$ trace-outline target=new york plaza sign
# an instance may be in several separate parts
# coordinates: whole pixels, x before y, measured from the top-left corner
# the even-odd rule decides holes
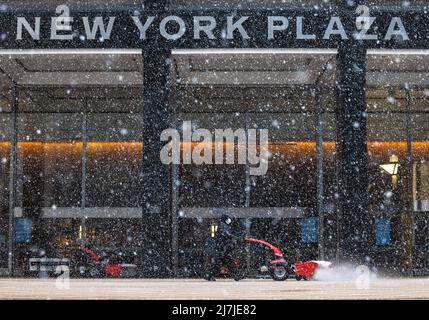
[[[372,46],[395,43],[407,47],[411,41],[413,47],[418,41],[426,43],[428,36],[425,30],[428,18],[426,13],[408,13],[376,12],[373,15],[368,7],[360,6],[353,12],[346,15],[340,15],[336,12],[322,11],[306,11],[302,13],[294,11],[268,11],[248,12],[209,11],[195,12],[189,11],[153,13],[142,11],[132,11],[88,12],[74,11],[66,5],[59,5],[54,12],[42,11],[38,13],[15,10],[10,12],[6,7],[0,13],[0,42],[4,48],[34,45],[36,48],[39,43],[59,45],[67,45],[67,42],[83,43],[96,42],[100,43],[119,42],[127,44],[149,41],[156,39],[188,46],[196,45],[211,46],[238,44],[242,46],[281,46],[286,44],[309,43],[324,43],[330,45],[339,41],[354,39],[368,42]]]

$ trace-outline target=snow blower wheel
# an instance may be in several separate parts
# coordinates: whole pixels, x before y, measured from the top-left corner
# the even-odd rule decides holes
[[[275,264],[272,268],[271,275],[273,279],[274,280],[279,281],[283,281],[287,279],[288,278],[288,274],[287,267],[285,264]]]

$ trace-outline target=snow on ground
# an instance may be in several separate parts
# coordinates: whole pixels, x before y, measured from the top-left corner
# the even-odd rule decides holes
[[[429,299],[429,278],[397,279],[381,279],[370,280],[368,286],[358,285],[355,280],[333,281],[297,281],[292,279],[282,282],[278,282],[271,280],[260,280],[248,279],[238,282],[226,279],[210,282],[198,279],[110,279],[105,280],[89,279],[71,279],[67,290],[67,283],[52,279],[0,279],[0,299],[7,299]]]
[[[377,274],[368,268],[364,266],[355,267],[351,265],[345,264],[340,264],[338,265],[334,265],[330,267],[316,269],[314,279],[320,281],[362,281],[369,282],[377,280]]]

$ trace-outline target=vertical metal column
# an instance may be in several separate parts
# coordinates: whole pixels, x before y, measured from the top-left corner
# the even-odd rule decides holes
[[[362,42],[351,39],[340,43],[337,58],[337,140],[338,199],[339,247],[339,260],[355,263],[365,263],[369,252],[369,230],[371,226],[369,216],[368,183],[367,132],[366,93],[366,49]],[[342,1],[340,4],[341,14],[348,17],[353,16],[355,7],[358,1]]]
[[[157,36],[143,47],[143,151],[142,174],[142,218],[143,222],[142,275],[146,277],[167,277],[173,274],[172,262],[174,253],[172,251],[172,217],[171,198],[172,194],[170,174],[170,166],[163,164],[160,159],[160,152],[164,143],[160,139],[161,132],[165,129],[171,127],[170,118],[171,113],[169,100],[170,94],[170,77],[171,49],[167,40],[159,36]],[[167,1],[146,0],[145,5],[145,11],[155,16],[163,13],[166,8]]]
[[[245,207],[248,208],[251,206],[251,192],[252,190],[250,172],[250,164],[248,159],[246,156],[245,182]],[[246,245],[246,252],[247,250],[246,259],[246,274],[249,274],[251,265],[250,243],[248,242]],[[250,237],[252,218],[245,218],[245,236]],[[249,114],[246,114],[246,135],[248,135],[249,125]],[[246,149],[246,154],[248,151]],[[245,147],[248,148],[248,146]]]
[[[86,220],[85,216],[86,200],[86,188],[87,166],[87,111],[85,110],[83,114],[82,127],[82,161],[81,184],[81,222],[82,232],[80,242],[81,245],[85,245],[86,231]]]
[[[406,98],[406,128],[407,144],[406,177],[407,185],[406,207],[402,219],[401,226],[403,237],[405,247],[403,251],[404,255],[404,270],[407,275],[412,276],[413,274],[413,252],[415,239],[414,220],[414,215],[413,210],[414,206],[413,199],[413,174],[412,139],[413,141],[412,130],[411,107],[412,102],[411,91],[410,87],[406,84],[405,88]]]
[[[324,200],[323,161],[323,139],[324,113],[321,106],[320,88],[316,85],[315,92],[316,126],[316,151],[317,163],[316,167],[317,175],[317,189],[316,193],[317,201],[318,227],[318,239],[319,255],[319,259],[323,260],[325,255],[324,240]]]
[[[178,225],[178,203],[180,188],[180,184],[179,165],[173,164],[172,167],[172,208],[171,212],[172,216],[172,254],[173,276],[177,277],[179,272],[178,268],[179,264],[178,249],[179,251],[178,238],[179,234]]]
[[[171,174],[172,184],[171,214],[172,230],[171,237],[172,235],[172,260],[173,276],[176,277],[179,275],[179,226],[178,228],[179,220],[179,199],[181,182],[180,169],[180,165],[176,164],[172,164],[172,170]],[[176,105],[172,105],[173,111],[172,109],[172,114],[174,114],[174,119],[170,120],[173,125],[173,127],[179,130],[179,124],[177,120],[178,111]],[[172,84],[172,90],[176,90],[176,86]],[[176,79],[176,74],[172,75],[172,79]]]
[[[144,74],[143,79],[143,158],[142,169],[143,183],[142,198],[144,239],[143,258],[143,275],[156,277],[172,275],[171,262],[172,250],[171,243],[171,192],[170,167],[160,162],[160,152],[164,144],[160,139],[161,132],[170,127],[170,114],[169,97],[170,85],[169,81],[171,49],[160,41],[154,45],[143,49]]]
[[[9,217],[8,224],[9,222],[8,235],[8,272],[11,277],[14,273],[14,211],[16,203],[16,172],[17,158],[16,154],[17,150],[17,120],[18,98],[18,89],[16,84],[13,84],[12,91],[12,108],[11,127],[12,137],[11,141],[10,160],[9,190]]]

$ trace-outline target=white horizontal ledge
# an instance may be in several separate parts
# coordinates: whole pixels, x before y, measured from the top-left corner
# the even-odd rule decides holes
[[[142,55],[142,49],[21,49],[0,49],[0,55]]]
[[[91,72],[68,72],[66,77],[62,71],[58,71],[54,72],[27,72],[15,81],[20,85],[25,86],[29,85],[46,86],[56,85],[79,86],[125,86],[123,85],[132,86],[141,86],[143,82],[143,77],[141,73],[136,71],[134,72],[97,72],[99,71]]]
[[[324,48],[314,49],[286,48],[281,48],[271,49],[267,48],[263,49],[241,48],[235,49],[173,49],[171,54],[178,55],[202,55],[211,54],[215,55],[230,54],[326,54],[328,55],[337,54],[337,49],[322,49]],[[0,49],[0,55],[84,55],[88,54],[101,55],[113,55],[117,54],[132,55],[138,55],[142,54],[142,49],[138,48],[131,48],[129,49]],[[429,49],[368,49],[367,53],[371,55],[429,55]]]
[[[88,207],[84,209],[76,207],[61,207],[53,208],[49,207],[45,207],[41,209],[42,214],[42,218],[98,218],[102,219],[117,218],[142,218],[142,208],[136,207]],[[16,207],[14,211],[14,217],[22,217],[22,207]]]
[[[224,214],[228,214],[235,218],[298,218],[303,217],[312,212],[311,208],[301,207],[184,207],[179,210],[179,218],[219,218]]]
[[[331,55],[339,53],[337,49],[325,49],[321,48],[317,49],[284,48],[268,49],[269,48],[261,49],[254,49],[239,48],[235,49],[172,49],[172,55],[205,55],[209,54],[213,55],[232,54],[305,54],[313,55],[317,54]],[[367,55],[429,55],[429,49],[367,49]]]
[[[173,55],[211,55],[234,54],[301,54],[326,54],[328,55],[337,54],[337,49],[300,49],[284,48],[268,49],[254,49],[238,48],[236,49],[173,49],[172,52]]]
[[[368,49],[367,52],[368,55],[429,55],[429,50],[423,49],[373,49]]]

